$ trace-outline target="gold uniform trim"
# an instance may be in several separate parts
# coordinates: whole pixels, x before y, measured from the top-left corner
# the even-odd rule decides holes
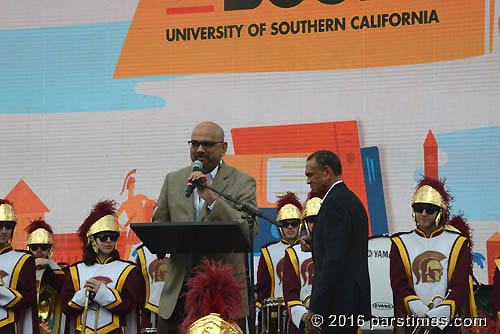
[[[119,232],[119,228],[116,219],[113,215],[106,215],[99,219],[93,224],[91,226],[86,235],[88,239],[91,236],[100,232],[107,231],[112,231]]]
[[[10,291],[16,295],[15,299],[5,306],[7,310],[7,318],[0,320],[0,328],[5,326],[15,321],[15,317],[14,310],[10,309],[15,305],[22,299],[22,295],[16,290],[19,278],[20,272],[25,263],[32,255],[28,254],[24,254],[18,261],[15,266],[12,275],[11,281],[9,287]]]
[[[80,311],[84,308],[70,300],[68,303],[68,307],[69,306],[74,309]]]
[[[111,310],[119,305],[123,302],[121,297],[120,294],[122,291],[125,282],[127,278],[130,271],[134,269],[134,265],[129,265],[123,270],[118,279],[117,287],[115,288],[109,288],[114,295],[116,299],[115,302],[112,303],[103,307],[107,308],[105,309]]]
[[[145,304],[145,308],[156,313],[158,313],[158,307],[156,307],[156,312],[152,309],[150,308],[155,308],[155,306],[150,304],[149,302],[150,292],[150,283],[149,276],[147,272],[146,264],[146,260],[143,248],[138,248],[137,250],[137,254],[139,259],[140,269],[145,282],[145,298],[146,302]]]
[[[109,289],[113,294],[116,300],[113,302],[105,306],[104,307],[109,310],[111,310],[116,307],[122,303],[122,299],[120,295],[116,289],[110,288]]]
[[[260,309],[262,306],[262,304],[258,301],[256,301],[256,307]]]
[[[13,293],[15,296],[15,298],[6,305],[5,304],[5,308],[11,308],[15,306],[22,298],[22,296],[17,290],[13,290],[9,289],[9,291]]]
[[[497,259],[494,261],[499,271],[500,269],[500,258],[498,259]]]
[[[448,283],[450,283],[451,279],[456,267],[457,259],[458,261],[458,256],[464,243],[467,239],[465,237],[461,236],[459,237],[458,237],[453,246],[452,249],[450,257],[449,265],[448,270]]]
[[[409,256],[405,247],[400,237],[393,237],[392,239],[399,251],[401,259],[402,259],[405,269],[408,281],[409,284],[412,289],[413,287],[413,280],[412,276],[410,263]]]
[[[53,238],[52,234],[47,231],[46,229],[42,228],[38,228],[28,235],[27,241],[27,245],[38,244],[46,244],[53,245]]]
[[[469,275],[469,310],[471,317],[476,318],[478,317],[476,304],[473,289],[473,280],[471,275]]]
[[[269,275],[270,275],[271,283],[271,288],[270,297],[274,297],[274,290],[275,286],[274,277],[274,270],[269,252],[267,249],[268,248],[261,248],[261,252],[264,257],[264,259],[266,263]]]
[[[9,204],[1,204],[0,207],[0,221],[10,221],[17,222],[15,212],[13,206]]]
[[[411,315],[412,313],[409,307],[409,302],[415,300],[420,300],[420,298],[415,295],[410,295],[408,296],[407,296],[403,299],[404,303],[404,305],[406,309],[408,315]]]
[[[80,289],[79,279],[78,270],[76,266],[70,266],[69,268],[72,281],[73,285],[75,291],[79,291]]]
[[[288,314],[291,314],[291,307],[296,305],[300,305],[304,306],[304,305],[301,301],[293,300],[292,301],[288,301],[287,304],[287,308]]]
[[[290,247],[286,249],[287,254],[288,254],[294,270],[300,283],[299,265],[299,262],[296,254],[294,249],[291,247]]]
[[[451,309],[450,320],[453,320],[455,316],[455,302],[452,300],[446,299],[448,300],[444,300],[440,305],[449,305]]]

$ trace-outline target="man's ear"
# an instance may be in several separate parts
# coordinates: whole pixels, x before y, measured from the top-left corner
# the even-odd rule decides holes
[[[324,168],[324,172],[330,177],[334,177],[334,175],[335,175],[331,166],[327,165]]]

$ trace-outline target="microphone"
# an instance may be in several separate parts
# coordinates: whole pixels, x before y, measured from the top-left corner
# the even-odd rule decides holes
[[[194,190],[196,186],[195,182],[189,181],[186,188],[185,195],[186,197],[190,197]],[[192,170],[193,172],[197,171],[201,171],[202,167],[203,169],[203,165],[202,161],[199,160],[195,160],[193,163]]]

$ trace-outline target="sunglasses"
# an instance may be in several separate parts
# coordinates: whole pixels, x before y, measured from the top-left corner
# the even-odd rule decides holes
[[[0,222],[0,230],[4,228],[10,230],[14,229],[14,228],[16,224],[15,222]]]
[[[284,222],[283,224],[283,228],[286,228],[290,226],[294,228],[298,227],[299,226],[299,222],[293,221],[295,222]]]
[[[105,242],[109,239],[114,242],[118,240],[119,234],[120,233],[114,232],[111,232],[107,233],[100,233],[95,236],[98,239],[102,242]]]
[[[417,203],[418,204],[414,204],[413,208],[416,213],[421,213],[425,210],[427,213],[428,214],[433,214],[439,210],[439,207],[438,207],[434,205]]]
[[[29,247],[32,252],[36,251],[40,248],[42,251],[46,251],[50,249],[50,245],[44,244],[32,244],[34,245],[30,245]]]

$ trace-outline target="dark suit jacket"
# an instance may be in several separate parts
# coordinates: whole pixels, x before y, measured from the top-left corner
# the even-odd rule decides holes
[[[368,255],[368,219],[364,206],[354,193],[349,190],[343,182],[335,185],[324,199],[312,232],[312,247],[314,267],[314,274],[310,310],[323,316],[327,324],[328,316],[332,314],[349,316],[353,315],[356,326],[356,316],[361,315],[368,319],[370,313],[370,285],[367,259]]]
[[[192,167],[186,167],[180,170],[170,173],[166,177],[158,201],[158,205],[153,215],[152,222],[195,222],[195,212],[193,196],[188,198],[184,196],[187,180],[192,171]],[[216,189],[231,196],[236,199],[257,209],[256,194],[256,183],[254,178],[234,168],[222,163],[211,185]],[[160,299],[159,314],[162,318],[167,319],[171,316],[179,296],[185,278],[189,271],[188,264],[188,255],[177,253],[170,256],[164,285]],[[239,221],[242,230],[248,239],[249,235],[248,223],[241,218],[242,212],[236,210],[233,204],[218,196],[212,211],[208,210],[206,204],[201,209],[196,221],[211,221],[215,222],[226,221]],[[243,284],[242,295],[244,308],[242,316],[248,315],[248,294],[246,284],[246,272],[243,253],[218,253],[216,254],[196,254],[193,266],[197,266],[202,256],[207,255],[209,259],[221,260],[225,263],[231,263],[237,271],[237,279]],[[256,221],[254,234],[258,233],[258,225]]]

